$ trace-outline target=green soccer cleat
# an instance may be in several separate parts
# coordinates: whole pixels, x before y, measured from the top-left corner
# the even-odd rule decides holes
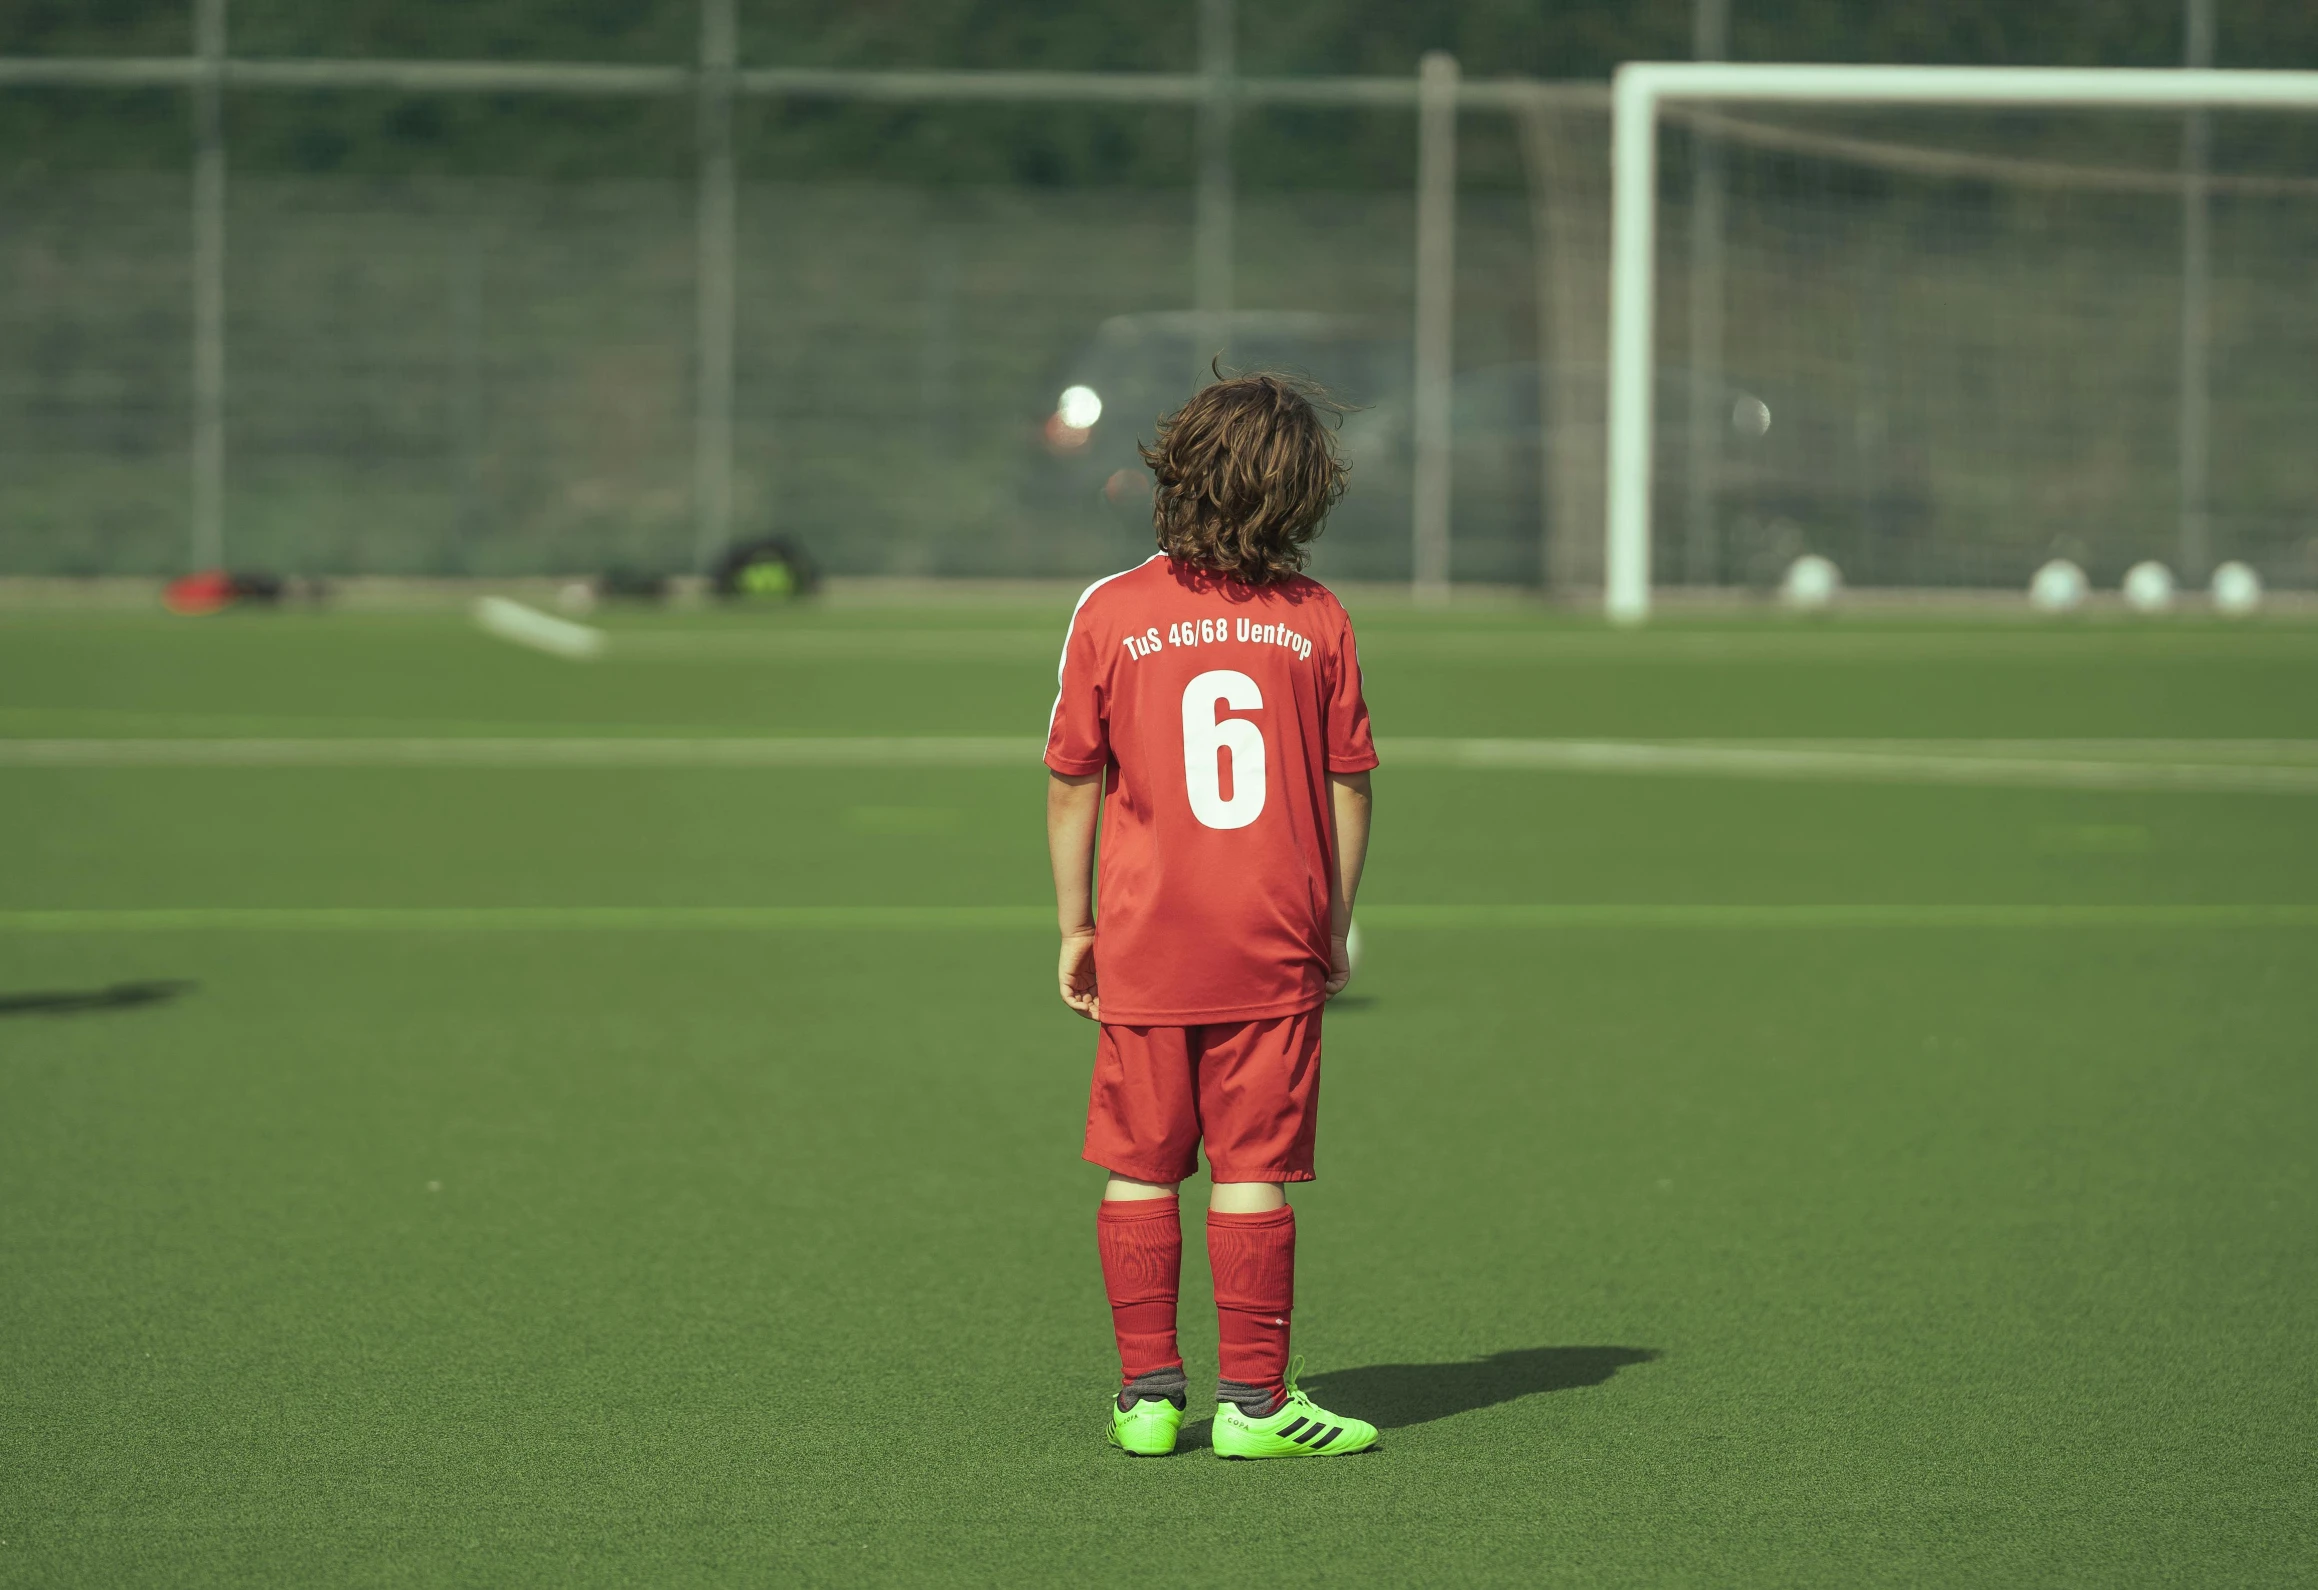
[[[1130,1456],[1149,1457],[1171,1455],[1175,1449],[1184,1410],[1164,1398],[1144,1397],[1135,1400],[1130,1408],[1121,1410],[1112,1399],[1112,1420],[1108,1440]]]
[[[1212,1447],[1218,1457],[1233,1459],[1292,1458],[1360,1453],[1377,1447],[1378,1429],[1363,1421],[1326,1412],[1310,1401],[1297,1386],[1303,1360],[1293,1361],[1284,1379],[1286,1399],[1270,1416],[1259,1420],[1248,1417],[1236,1403],[1220,1402],[1212,1428]]]

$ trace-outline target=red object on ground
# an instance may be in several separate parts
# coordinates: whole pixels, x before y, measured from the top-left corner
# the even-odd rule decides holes
[[[164,592],[164,604],[171,612],[187,615],[214,613],[232,604],[237,594],[236,584],[232,576],[224,570],[205,570],[184,576],[169,583]]]
[[[1105,1199],[1098,1207],[1097,1238],[1107,1297],[1111,1305],[1122,1368],[1122,1384],[1130,1384],[1141,1376],[1182,1365],[1175,1334],[1182,1245],[1178,1199],[1169,1197],[1137,1200]]]
[[[1221,1378],[1279,1394],[1288,1361],[1294,1273],[1295,1225],[1293,1206],[1262,1213],[1208,1212],[1207,1231],[1219,1323],[1219,1370]]]

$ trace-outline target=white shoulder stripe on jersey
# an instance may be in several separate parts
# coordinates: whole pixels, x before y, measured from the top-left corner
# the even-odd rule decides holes
[[[1067,665],[1068,649],[1080,612],[1094,593],[1104,585],[1165,556],[1165,553],[1155,553],[1141,564],[1095,581],[1084,590],[1074,607],[1070,620],[1066,627],[1065,642],[1058,662],[1057,675],[1058,690],[1050,715],[1048,734],[1050,741],[1058,715]]]

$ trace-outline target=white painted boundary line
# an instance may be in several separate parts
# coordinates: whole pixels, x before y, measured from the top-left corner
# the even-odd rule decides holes
[[[2032,627],[2012,629],[1902,630],[1831,629],[1801,625],[1750,630],[1542,630],[1400,631],[1380,626],[1363,634],[1360,650],[1369,662],[1497,663],[1597,661],[1644,664],[1910,662],[1918,661],[2095,663],[2119,660],[2207,660],[2318,661],[2318,632],[2299,628]],[[1048,661],[1056,645],[1045,629],[769,628],[752,629],[619,629],[605,632],[604,657],[620,663],[723,664],[867,660],[897,663]]]
[[[1008,629],[928,629],[895,627],[848,629],[706,629],[686,631],[655,629],[619,630],[612,638],[612,653],[619,661],[737,661],[820,660],[964,661],[1047,660],[1057,648],[1052,630]]]
[[[2318,766],[2318,739],[2040,738],[1780,738],[1758,737],[1615,742],[1755,750],[1834,751],[2016,760],[2022,758],[2202,764],[2239,763],[2280,766]]]
[[[0,911],[0,932],[41,933],[172,931],[437,932],[870,930],[932,929],[981,931],[1054,928],[1053,908],[1033,906],[788,906],[722,907],[647,906],[641,907],[446,907],[186,908]]]
[[[610,768],[825,767],[833,768],[992,767],[1036,768],[1045,742],[1027,737],[908,737],[681,738],[451,737],[404,738],[96,739],[0,740],[0,766],[91,767],[358,767]]]
[[[473,610],[477,625],[490,634],[513,643],[570,660],[589,660],[600,656],[606,647],[604,631],[554,617],[504,597],[486,596],[478,599]]]
[[[380,932],[877,931],[1052,932],[1054,915],[1048,906],[503,907],[189,908],[0,911],[0,933],[57,934],[160,932]],[[1372,905],[1359,912],[1363,925],[1391,930],[1639,929],[2140,929],[2169,930],[2318,928],[2318,905],[1951,905],[1475,904],[1471,905]]]
[[[2202,753],[2196,742],[2034,741],[1931,742],[1922,749],[1903,749],[1905,742],[1659,743],[1575,740],[1387,738],[1379,747],[1387,767],[2103,790],[2318,794],[2318,742],[2219,742]],[[1037,768],[1043,745],[1029,737],[897,736],[760,738],[458,738],[42,739],[0,740],[0,767],[551,768]]]
[[[1985,929],[2133,927],[2144,928],[2233,928],[2318,927],[2318,906],[2290,904],[2011,905],[1871,904],[1545,904],[1373,905],[1359,909],[1361,923],[1389,929],[1554,928],[1942,928]]]
[[[2182,790],[2255,793],[2318,793],[2318,766],[2266,765],[2226,762],[2118,760],[1853,749],[1479,739],[1406,741],[1381,748],[1389,765],[1616,774],[1674,775],[1776,780],[1837,781],[2149,791]]]

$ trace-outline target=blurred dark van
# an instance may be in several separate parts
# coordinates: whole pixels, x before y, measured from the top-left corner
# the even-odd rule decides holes
[[[1108,318],[1062,372],[1052,410],[1043,418],[1028,488],[1035,506],[1052,513],[1100,518],[1126,560],[1149,544],[1149,477],[1136,448],[1209,374],[1211,357],[1225,375],[1264,369],[1311,379],[1344,407],[1339,433],[1352,484],[1316,551],[1313,570],[1324,577],[1396,580],[1409,576],[1414,423],[1412,347],[1407,333],[1349,315],[1247,310],[1220,317],[1170,310]],[[1655,390],[1655,502],[1661,580],[1768,584],[1801,551],[1830,554],[1856,581],[1879,560],[1872,542],[1904,533],[1925,518],[1921,486],[1889,457],[1863,456],[1863,430],[1847,408],[1722,380],[1696,409],[1715,429],[1714,536],[1700,549],[1688,545],[1684,521],[1696,379],[1682,368],[1661,368]],[[1603,369],[1515,360],[1469,368],[1454,376],[1451,402],[1454,578],[1529,585],[1556,567],[1543,542],[1547,525],[1586,544],[1561,569],[1598,570],[1606,388]],[[1543,421],[1551,416],[1554,435],[1549,469]]]

